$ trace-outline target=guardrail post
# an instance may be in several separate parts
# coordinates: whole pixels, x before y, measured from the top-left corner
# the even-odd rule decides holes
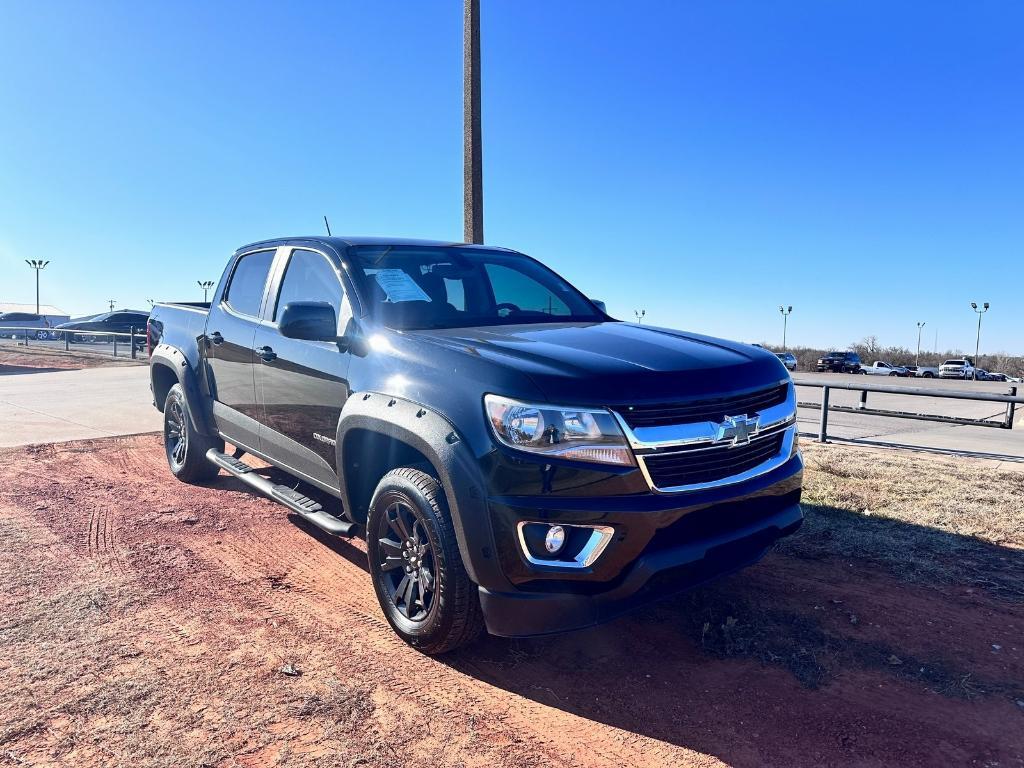
[[[1013,425],[1016,403],[1011,401],[1007,405],[1007,410],[1004,423],[1004,427],[1008,429],[1012,429]],[[1012,385],[1009,389],[1009,395],[1014,398],[1017,394],[1017,387]]]
[[[130,340],[131,350],[130,354],[132,359],[137,359],[136,347],[135,338],[135,331],[134,327],[130,327]]]
[[[117,336],[113,334],[112,338],[113,342],[113,357],[116,358],[117,356]]]
[[[860,396],[859,404],[857,406],[859,410],[865,410],[867,403],[867,398],[868,394],[867,390],[862,390]]]
[[[70,334],[68,331],[64,331],[63,334],[65,345],[65,351],[70,351]]]
[[[822,388],[822,398],[818,442],[827,443],[827,428],[828,416],[829,394],[830,390],[827,385]]]

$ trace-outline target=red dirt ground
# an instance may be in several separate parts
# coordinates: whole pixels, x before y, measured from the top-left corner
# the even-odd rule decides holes
[[[135,365],[141,363],[127,358],[116,359],[97,353],[69,351],[39,347],[19,348],[9,344],[0,348],[0,375],[22,372],[26,369],[65,370],[75,370],[87,368],[130,365]]]
[[[292,521],[283,509],[224,476],[206,488],[181,485],[167,471],[159,439],[150,435],[0,451],[0,577],[8,586],[0,598],[0,765],[305,766],[717,766],[1024,765],[1024,604],[974,584],[922,585],[869,561],[820,554],[820,548],[786,547],[741,574],[596,629],[547,639],[511,641],[493,638],[438,660],[422,656],[395,639],[376,605],[361,543],[331,539]],[[1006,568],[1021,569],[1020,551],[1005,551]]]

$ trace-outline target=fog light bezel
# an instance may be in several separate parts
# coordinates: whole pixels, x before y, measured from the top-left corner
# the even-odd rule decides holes
[[[594,564],[604,552],[615,534],[615,530],[612,526],[596,524],[553,523],[549,521],[525,520],[517,522],[517,531],[521,552],[529,564],[553,568],[572,569],[587,568]],[[542,526],[546,528],[561,527],[565,532],[565,539],[561,547],[548,558],[538,557],[532,553],[526,539],[526,528],[533,525]],[[565,552],[571,534],[568,529],[585,530],[590,532],[588,537],[576,553],[566,558],[558,558],[559,553]]]

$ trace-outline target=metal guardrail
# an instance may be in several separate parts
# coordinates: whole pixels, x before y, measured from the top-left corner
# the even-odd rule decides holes
[[[945,389],[933,389],[926,387],[912,387],[813,380],[809,381],[793,381],[797,387],[822,388],[822,403],[798,402],[798,407],[821,409],[818,442],[827,442],[828,415],[830,410],[898,418],[902,418],[965,425],[1012,429],[1016,405],[1024,403],[1024,396],[1017,396],[1017,386],[1011,386],[1006,394]],[[911,396],[956,399],[1000,403],[1007,406],[1003,420],[976,419],[901,411],[867,408],[868,392]],[[862,394],[857,406],[830,405],[829,398],[831,389],[858,391]]]
[[[116,358],[118,354],[118,338],[126,339],[131,359],[137,359],[138,350],[146,343],[146,332],[138,333],[133,326],[129,332],[68,330],[42,327],[29,327],[1,326],[0,335],[5,336],[12,333],[17,340],[17,334],[22,334],[20,343],[28,348],[30,339],[37,342],[54,341],[63,340],[65,351],[70,351],[71,338],[75,335],[79,336],[105,340],[112,340],[112,357]],[[40,333],[45,333],[47,338],[40,338]]]

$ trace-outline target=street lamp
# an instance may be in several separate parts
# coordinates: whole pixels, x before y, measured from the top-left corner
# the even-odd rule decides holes
[[[791,305],[787,307],[780,305],[779,310],[782,315],[784,320],[783,347],[784,352],[786,349],[786,336],[788,320],[788,316],[792,313],[793,309]]]
[[[917,352],[915,361],[915,365],[919,366],[920,362],[919,357],[920,359],[921,336],[923,327],[926,325],[926,321],[917,322],[918,331]]]
[[[37,260],[30,260],[26,259],[25,262],[36,271],[36,315],[40,315],[39,288],[39,277],[40,271],[48,265],[49,261]]]
[[[633,310],[638,324],[642,324],[642,319],[646,316],[646,309]]]
[[[207,302],[207,294],[208,290],[212,289],[215,283],[211,280],[207,280],[205,281],[197,281],[197,283],[204,292],[204,303]]]
[[[977,370],[979,359],[980,339],[981,319],[983,314],[989,310],[990,306],[988,302],[983,302],[983,306],[980,310],[977,304],[972,301],[971,307],[978,315],[978,320],[976,342],[976,350],[972,368],[973,372],[973,380],[977,380]]]

